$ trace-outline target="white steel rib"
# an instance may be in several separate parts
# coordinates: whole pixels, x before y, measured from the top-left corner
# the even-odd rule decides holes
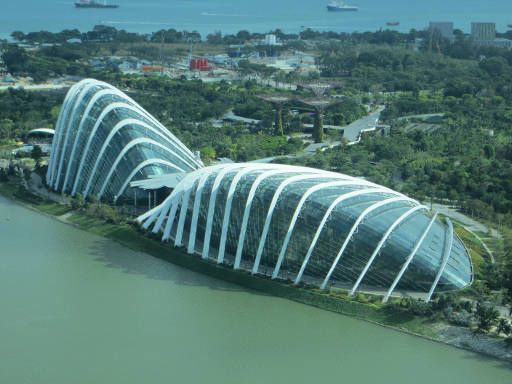
[[[438,215],[437,211],[432,218],[429,224],[418,241],[404,263],[399,273],[393,282],[383,299],[383,302],[386,303],[408,267],[412,261],[417,252],[423,243],[434,223]]]
[[[357,229],[360,224],[369,214],[377,209],[386,205],[400,201],[410,201],[410,199],[404,196],[400,196],[388,199],[376,203],[372,205],[363,211],[358,218],[352,227],[342,246],[335,259],[332,265],[321,286],[321,289],[325,289],[331,276],[338,264],[347,246],[352,239]]]
[[[282,193],[288,186],[296,182],[305,181],[322,178],[324,179],[328,177],[320,173],[320,175],[300,175],[291,177],[283,181],[279,186],[275,192],[268,211],[265,221],[263,229],[258,246],[257,252],[253,266],[252,273],[257,273],[263,252],[268,233],[274,212],[275,208]],[[344,181],[344,183],[354,184],[354,181]],[[338,182],[334,185],[344,185]],[[340,179],[344,179],[341,176]],[[321,186],[326,184],[320,184]]]
[[[276,278],[279,274],[287,249],[298,219],[303,207],[306,202],[314,193],[323,189],[339,186],[351,185],[360,186],[371,186],[371,184],[363,180],[349,180],[351,181],[344,180],[342,181],[335,181],[319,184],[312,187],[306,191],[300,200],[290,221],[290,225],[286,234],[281,250],[272,274],[272,278]]]
[[[138,120],[132,119],[126,119],[119,122],[110,132],[107,138],[104,142],[102,147],[97,157],[92,170],[89,175],[86,187],[84,193],[84,198],[89,194],[90,188],[98,167],[111,141],[117,132],[119,132],[122,128],[127,127],[131,125],[139,125],[154,132],[155,133],[160,135],[157,130],[145,123]],[[172,153],[182,160],[178,155],[174,153],[169,150],[169,153]],[[175,166],[178,170],[183,171],[183,169]]]
[[[249,193],[247,199],[242,221],[236,254],[234,265],[234,269],[239,269],[241,261],[242,254],[246,233],[249,217],[252,206],[253,200],[257,189],[262,182],[268,178],[274,176],[281,174],[285,174],[289,173],[293,174],[298,172],[291,171],[287,168],[282,169],[274,169],[263,173],[256,178],[252,185]]]
[[[70,117],[68,121],[72,124],[75,118],[76,113],[81,105],[82,100],[87,96],[90,89],[100,84],[96,82],[92,82],[86,84],[84,88],[82,89],[77,97],[77,101],[75,103]],[[59,184],[64,160],[67,149],[67,145],[69,138],[69,134],[72,128],[68,126],[66,130],[63,144],[62,149],[60,152],[60,159],[58,168],[57,173],[57,177],[55,182],[54,187],[57,188]]]
[[[208,207],[207,219],[202,253],[201,255],[203,259],[207,259],[209,255],[210,244],[212,228],[213,224],[213,218],[215,210],[216,202],[218,191],[222,181],[227,174],[232,171],[236,169],[239,165],[231,165],[231,164],[223,169],[217,174],[211,189],[210,197]]]
[[[227,196],[226,201],[222,223],[221,234],[219,246],[219,251],[217,257],[217,262],[222,263],[224,259],[225,246],[227,237],[227,233],[229,226],[229,219],[231,214],[232,204],[235,192],[239,182],[244,176],[253,172],[253,168],[248,167],[240,170],[234,177],[230,185]],[[210,235],[208,232],[208,237],[204,236],[209,240],[207,244],[206,240],[204,245],[209,247],[210,241]],[[203,258],[206,253],[206,259],[208,256],[208,250],[205,254],[205,248],[203,248]],[[208,219],[213,220],[213,211],[211,212],[212,216],[210,218],[210,210]],[[211,231],[211,225],[206,227]]]
[[[445,245],[441,266],[429,291],[426,297],[425,302],[429,302],[436,288],[441,277],[444,272],[450,257],[453,245],[454,238],[454,234],[453,225],[449,218],[446,218],[446,222],[448,227],[448,232],[445,234],[448,236],[448,240]]]
[[[116,195],[114,197],[114,203],[124,191],[130,182],[137,173],[142,169],[148,166],[153,165],[164,165],[170,167],[168,168],[172,168],[176,165],[168,161],[157,158],[151,158],[153,159],[148,159],[139,164],[130,174],[126,179]]]
[[[333,201],[329,207],[326,211],[319,225],[311,243],[309,247],[298,274],[297,275],[294,283],[299,284],[302,278],[303,274],[312,255],[314,249],[324,227],[327,221],[334,210],[340,203],[349,199],[360,196],[369,194],[380,193],[388,193],[389,191],[384,188],[377,188],[372,186],[367,188],[354,191],[342,195]],[[273,279],[277,278],[280,271],[281,264],[276,264],[272,277]],[[284,254],[283,257],[284,260]]]
[[[354,295],[359,286],[373,262],[388,239],[396,228],[413,214],[418,211],[423,209],[428,212],[428,208],[423,205],[418,205],[407,211],[396,220],[388,229],[384,235],[379,242],[358,278],[356,282],[350,291],[349,295]]]
[[[188,244],[187,251],[190,254],[194,253],[197,229],[198,218],[200,207],[201,200],[205,184],[210,175],[210,174],[205,172],[200,178],[198,184],[194,198],[194,202],[193,209],[191,225]]]
[[[173,154],[173,152],[167,147],[152,139],[142,137],[133,140],[128,143],[118,155],[114,162],[111,166],[109,171],[104,181],[98,194],[98,198],[102,197],[106,188],[108,184],[111,180],[112,175],[121,161],[128,151],[134,147],[143,144],[148,144],[159,148],[168,153]],[[177,166],[173,163],[169,162],[171,168],[173,168],[181,172],[185,172],[183,169]]]

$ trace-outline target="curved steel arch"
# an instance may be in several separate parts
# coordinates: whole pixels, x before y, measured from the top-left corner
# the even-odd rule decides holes
[[[172,154],[171,150],[167,147],[152,139],[142,137],[133,140],[128,143],[118,155],[111,167],[104,181],[98,194],[98,198],[101,198],[103,195],[106,187],[110,180],[110,178],[122,159],[129,150],[138,145],[143,144],[150,144],[162,149],[167,152]],[[184,172],[184,170],[177,166],[173,163],[169,163],[173,165],[169,166],[177,170],[177,171]]]
[[[79,94],[77,95],[77,99],[74,104],[71,114],[68,120],[69,122],[73,122],[76,114],[80,107],[83,100],[88,94],[88,93],[93,87],[103,85],[96,81],[92,81],[85,84],[84,83],[85,87],[81,89]],[[57,176],[56,180],[54,184],[54,188],[58,188],[59,182],[60,182],[61,174],[68,142],[71,129],[70,129],[69,125],[66,130],[63,144],[62,149],[60,152],[60,158],[57,172]]]
[[[151,158],[153,159],[148,159],[138,165],[130,174],[126,179],[122,186],[117,193],[114,198],[114,203],[118,199],[120,195],[122,195],[128,184],[139,171],[147,166],[152,165],[160,164],[161,165],[165,165],[172,168],[174,166],[171,162],[164,160],[156,158]]]
[[[433,216],[427,227],[417,242],[415,246],[407,258],[400,271],[387,292],[383,299],[383,303],[387,302],[393,291],[398,284],[401,278],[412,261],[417,252],[423,243],[434,223],[438,215],[437,211]]]
[[[199,179],[198,185],[195,193],[194,200],[193,210],[191,224],[191,228],[190,230],[187,251],[190,254],[194,252],[196,238],[198,218],[201,200],[204,187],[208,178],[209,178],[210,174],[205,172]]]
[[[379,193],[388,193],[387,189],[379,188],[370,185],[370,187],[346,193],[334,200],[326,211],[318,227],[299,271],[293,284],[299,284],[311,257],[314,249],[318,240],[329,217],[337,206],[344,201],[352,198],[368,194]],[[272,277],[273,279],[277,278],[279,273],[282,262],[277,264],[276,265]],[[284,253],[283,258],[284,260]]]
[[[49,165],[47,171],[47,181],[48,185],[53,185],[53,166],[55,163],[55,157],[57,156],[60,137],[62,135],[62,131],[61,127],[63,122],[65,119],[64,115],[68,113],[68,106],[71,102],[80,86],[81,86],[81,82],[73,85],[68,92],[66,96],[62,107],[57,120],[54,138],[52,144],[52,149],[50,155]]]
[[[204,241],[203,242],[203,249],[201,255],[203,259],[207,259],[209,255],[210,242],[211,238],[211,234],[213,223],[213,217],[215,209],[218,190],[222,181],[226,174],[235,169],[237,169],[233,166],[228,166],[220,172],[217,175],[212,186],[209,202],[208,209]]]
[[[156,130],[149,125],[141,121],[134,119],[129,118],[121,121],[110,131],[108,136],[105,140],[101,149],[96,159],[92,170],[88,177],[88,179],[84,193],[84,198],[88,195],[90,188],[98,167],[102,158],[114,136],[122,129],[129,126],[134,125],[138,125],[147,129],[152,130],[156,134],[158,134]],[[179,168],[180,172],[185,170],[176,166],[173,168]],[[173,154],[177,157],[181,159],[176,153]]]
[[[445,245],[442,262],[440,268],[430,289],[426,297],[425,301],[428,302],[430,301],[433,294],[444,271],[449,260],[453,246],[454,238],[454,232],[453,225],[449,218],[445,218],[446,222],[448,226],[448,240]]]
[[[225,246],[227,238],[227,232],[229,225],[229,219],[231,214],[232,204],[235,192],[239,182],[245,175],[249,174],[256,169],[250,167],[246,167],[239,170],[233,179],[230,185],[227,196],[226,201],[222,223],[221,234],[219,246],[219,250],[217,258],[217,263],[222,263],[224,259]],[[209,246],[210,237],[208,235],[208,248]],[[211,220],[213,222],[213,210]],[[211,227],[206,226],[208,227],[211,233]],[[210,214],[209,217],[210,220]],[[205,244],[206,247],[206,241]]]
[[[371,185],[367,182],[358,182],[351,180],[346,180],[342,179],[342,180],[327,182],[316,185],[310,188],[304,193],[295,210],[291,220],[279,254],[276,266],[279,265],[277,269],[279,271],[281,265],[294,229],[297,220],[302,209],[308,198],[316,192],[324,189],[336,186],[353,185]],[[258,273],[259,265],[261,261],[261,254],[257,255],[253,266],[252,273],[254,274]]]
[[[236,254],[234,265],[234,269],[239,269],[242,255],[248,222],[249,217],[252,206],[253,200],[257,189],[262,182],[267,178],[281,174],[291,173],[292,174],[297,173],[297,171],[291,171],[287,167],[282,169],[275,169],[267,171],[258,176],[254,181],[249,192],[247,199],[242,221],[242,225],[240,231]]]
[[[260,262],[266,240],[275,208],[280,197],[282,192],[290,185],[296,182],[311,180],[319,178],[326,178],[328,177],[320,173],[319,175],[303,175],[293,176],[288,179],[284,180],[279,186],[275,192],[268,211],[260,239],[254,264],[253,263],[252,274],[256,273],[259,267]],[[352,181],[345,181],[349,183],[355,183]],[[332,178],[335,179],[334,175]]]
[[[361,222],[372,212],[377,209],[381,207],[395,202],[402,201],[410,201],[410,199],[406,197],[402,196],[397,196],[399,197],[390,198],[376,203],[367,208],[363,211],[355,222],[350,231],[344,242],[333,263],[322,284],[320,288],[324,290],[332,274],[337,266],[339,261],[343,255],[344,251],[351,240]]]
[[[428,213],[428,208],[423,205],[418,205],[407,211],[396,220],[394,222],[388,229],[379,242],[376,247],[358,278],[353,286],[350,291],[349,295],[354,295],[354,294],[371,266],[374,260],[377,256],[384,245],[395,229],[403,222],[407,219],[414,213],[422,209],[426,210]]]
[[[92,109],[97,101],[102,97],[108,95],[112,95],[112,89],[103,89],[96,93],[88,104],[82,116],[77,132],[76,132],[72,149],[65,176],[63,187],[63,191],[64,193],[67,187],[67,182],[71,168],[72,163],[75,158],[75,152],[78,144],[79,138],[82,132],[85,123]],[[116,102],[111,104],[104,109],[99,116],[95,125],[94,126],[95,128],[90,134],[91,139],[95,133],[97,128],[102,122],[104,118],[110,111],[114,109],[118,106],[122,106],[124,105],[133,107],[132,105],[125,102]],[[86,148],[88,149],[88,145]]]

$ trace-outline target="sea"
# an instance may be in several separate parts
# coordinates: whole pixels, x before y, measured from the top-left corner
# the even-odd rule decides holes
[[[14,29],[26,32],[44,30],[55,31],[76,28],[82,31],[90,30],[94,25],[102,24],[134,32],[148,33],[162,29],[174,28],[178,30],[199,31],[204,38],[207,34],[219,31],[225,34],[235,33],[240,30],[264,33],[278,28],[287,33],[297,33],[306,28],[322,31],[330,30],[338,32],[370,31],[391,28],[404,32],[413,29],[421,30],[428,26],[429,21],[452,21],[457,28],[469,33],[472,21],[496,22],[498,32],[505,32],[508,24],[512,24],[512,0],[346,0],[347,4],[359,6],[359,12],[328,12],[326,6],[331,0],[159,0],[112,0],[121,7],[117,9],[76,9],[73,1],[53,0],[0,0],[0,37],[7,38]],[[386,26],[386,22],[399,22],[399,26],[391,27]]]

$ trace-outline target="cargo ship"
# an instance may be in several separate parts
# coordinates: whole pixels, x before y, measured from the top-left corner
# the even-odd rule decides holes
[[[101,2],[94,0],[79,0],[81,1],[75,2],[75,7],[80,8],[119,8],[119,5],[115,4],[108,3],[105,1]]]
[[[354,11],[358,11],[359,7],[355,6],[348,5],[343,2],[338,2],[334,1],[327,5],[327,10],[331,12],[339,12]]]

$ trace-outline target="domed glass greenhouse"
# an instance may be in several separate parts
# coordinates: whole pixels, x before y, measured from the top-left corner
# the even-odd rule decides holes
[[[78,193],[111,202],[140,188],[148,190],[165,186],[171,190],[170,195],[160,204],[137,218],[144,228],[204,259],[256,274],[322,288],[335,287],[346,289],[352,294],[358,291],[368,291],[382,294],[385,301],[396,290],[414,292],[429,300],[434,292],[461,289],[472,283],[473,272],[469,254],[455,232],[449,219],[442,220],[425,206],[405,195],[362,179],[316,169],[276,164],[246,163],[230,163],[204,167],[200,159],[154,118],[124,93],[105,83],[94,80],[83,80],[69,90],[57,123],[47,175],[47,184],[54,190],[72,195]]]

